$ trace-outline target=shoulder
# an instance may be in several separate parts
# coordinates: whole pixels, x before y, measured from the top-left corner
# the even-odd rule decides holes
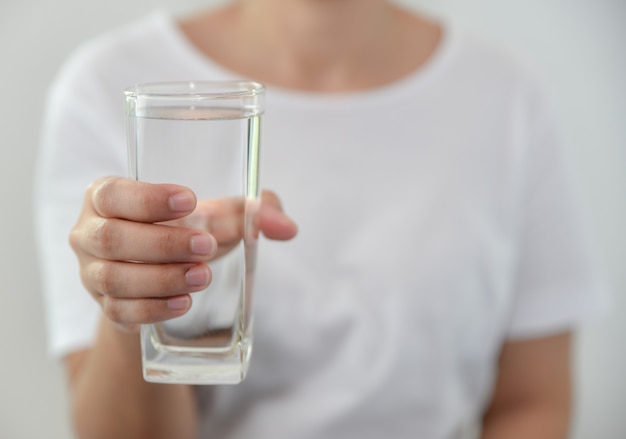
[[[506,42],[489,37],[454,21],[443,21],[444,35],[434,69],[437,73],[433,86],[439,93],[461,110],[489,115],[501,120],[505,117],[519,126],[528,126],[537,117],[550,117],[551,109],[549,92],[546,88],[538,72],[525,58]]]
[[[136,75],[141,77],[141,73],[149,70],[154,60],[162,59],[165,48],[163,42],[170,38],[167,34],[168,20],[172,19],[164,12],[158,11],[124,26],[114,29],[82,43],[71,53],[55,77],[50,92],[52,99],[60,95],[66,97],[70,95],[84,96],[95,99],[99,91],[111,88],[123,88],[132,84],[128,83],[129,79]]]
[[[456,81],[468,86],[476,87],[480,92],[489,90],[501,93],[513,92],[527,94],[541,93],[541,82],[537,73],[524,57],[505,41],[501,41],[485,35],[459,23],[451,20],[444,23],[445,35],[443,43],[447,58],[447,67],[448,74],[454,77]]]
[[[117,120],[123,104],[123,90],[137,83],[177,79],[184,72],[189,71],[181,48],[183,44],[175,29],[174,17],[163,11],[156,11],[135,21],[102,34],[81,44],[72,52],[55,77],[48,91],[47,106],[49,112],[64,114],[70,113],[98,119],[107,118]]]
[[[64,67],[64,71],[72,71],[84,69],[98,71],[105,70],[112,65],[124,61],[132,63],[137,56],[143,54],[140,58],[144,58],[151,53],[158,50],[158,41],[166,36],[168,26],[171,21],[171,17],[163,11],[156,11],[147,16],[121,27],[113,29],[94,38],[86,41],[77,47],[71,55]]]

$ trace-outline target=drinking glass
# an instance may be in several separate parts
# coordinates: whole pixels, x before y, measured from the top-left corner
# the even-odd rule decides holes
[[[197,195],[198,205],[192,214],[170,224],[204,230],[212,234],[218,239],[218,256],[208,264],[212,272],[212,282],[205,290],[192,294],[192,306],[187,314],[161,323],[142,325],[140,333],[144,379],[151,382],[198,384],[221,384],[238,383],[245,377],[249,363],[252,345],[252,288],[255,265],[257,234],[253,228],[254,216],[259,204],[258,173],[261,121],[263,110],[264,87],[258,83],[247,81],[215,82],[188,82],[139,84],[125,91],[129,172],[130,178],[151,183],[172,183],[189,187]]]

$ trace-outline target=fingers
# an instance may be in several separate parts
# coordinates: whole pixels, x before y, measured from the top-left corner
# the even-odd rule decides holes
[[[202,290],[210,284],[211,272],[206,264],[176,264],[156,265],[94,260],[82,270],[81,275],[84,284],[98,302],[107,318],[118,325],[128,330],[137,330],[139,324],[155,323],[171,319],[186,313],[191,306],[191,299],[188,293]]]
[[[240,197],[233,197],[214,200],[203,200],[198,203],[194,212],[190,215],[178,221],[179,224],[189,227],[207,231],[215,238],[220,247],[233,245],[241,240],[244,226],[245,202],[244,198]]]
[[[87,191],[81,214],[70,235],[70,243],[78,258],[81,269],[81,278],[86,288],[99,303],[108,319],[120,325],[134,330],[138,324],[159,322],[184,314],[192,304],[188,293],[204,289],[210,282],[211,274],[205,263],[214,256],[217,250],[217,243],[214,237],[204,231],[153,223],[175,220],[190,214],[196,206],[196,198],[192,191],[181,186],[171,185],[156,185],[119,178],[111,177],[94,182]]]
[[[281,204],[277,196],[272,191],[263,191],[261,199],[261,206],[258,213],[258,227],[267,238],[275,240],[289,240],[296,236],[297,232],[297,226],[288,216],[284,214]]]
[[[71,232],[70,241],[75,250],[101,259],[123,261],[135,261],[147,263],[162,263],[204,261],[209,259],[215,255],[218,245],[214,237],[210,234],[191,229],[159,224],[148,224],[112,218],[91,217],[86,219]]]
[[[157,265],[126,262],[104,261],[95,258],[91,263],[85,264],[81,272],[83,282],[89,291],[95,296],[106,296],[125,299],[154,298],[179,295],[202,290],[209,285],[211,278],[211,272],[206,264],[202,263],[194,264],[161,264]]]
[[[246,215],[255,213],[254,207],[248,212],[244,198],[231,198],[198,202],[192,191],[182,186],[163,184],[159,185],[112,177],[95,182],[88,190],[81,214],[70,235],[70,242],[79,260],[83,284],[99,303],[109,320],[127,327],[167,320],[186,313],[191,305],[189,293],[204,290],[211,282],[211,274],[206,262],[229,251],[242,239]],[[297,232],[297,226],[282,210],[278,197],[272,192],[264,191],[254,221],[255,235],[259,230],[269,239],[284,240],[293,238]]]
[[[99,216],[105,218],[118,218],[147,223],[160,222],[180,218],[192,212],[196,205],[196,197],[190,189],[180,186],[168,184],[153,184],[115,177],[109,177],[94,182],[87,191],[88,202]]]
[[[159,299],[128,299],[116,298],[108,296],[101,296],[98,300],[104,313],[108,319],[122,327],[132,330],[136,330],[138,324],[146,324],[162,322],[185,314],[191,306],[191,297],[188,295],[180,295],[171,297]]]
[[[244,220],[246,213],[246,200],[241,197],[238,198],[226,198],[215,200],[203,200],[198,203],[194,213],[170,223],[187,227],[205,230],[215,237],[219,247],[218,256],[223,254],[241,240],[244,230]],[[270,191],[263,191],[258,211],[250,205],[249,207],[254,213],[254,235],[260,230],[267,238],[277,240],[290,240],[297,234],[297,225],[284,213],[280,202],[276,194]]]

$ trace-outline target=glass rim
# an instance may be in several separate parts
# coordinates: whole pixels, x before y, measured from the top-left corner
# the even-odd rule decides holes
[[[238,99],[263,95],[265,91],[265,86],[259,82],[248,80],[187,80],[185,81],[171,81],[139,83],[125,89],[124,93],[127,98],[155,99],[174,98],[215,99]]]

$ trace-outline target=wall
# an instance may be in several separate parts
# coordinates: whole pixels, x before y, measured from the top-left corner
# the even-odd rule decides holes
[[[577,379],[579,398],[573,438],[613,439],[626,437],[626,419],[620,411],[626,406],[626,380],[621,376],[626,369],[626,343],[621,342],[621,334],[626,333],[626,271],[623,267],[626,256],[626,115],[626,29],[622,24],[626,18],[626,2],[619,0],[421,0],[405,2],[452,18],[509,46],[529,62],[547,86],[572,153],[586,208],[615,293],[610,314],[589,324],[582,332],[577,351]],[[180,12],[216,2],[193,0],[132,1],[112,0],[97,3],[74,0],[3,0],[0,4],[0,97],[0,121],[3,157],[0,162],[2,213],[0,217],[0,278],[4,312],[0,322],[0,437],[13,439],[45,437],[49,439],[70,438],[65,385],[60,365],[46,356],[43,315],[32,233],[31,198],[33,167],[42,115],[42,104],[46,90],[62,61],[79,42],[112,27],[126,23],[159,5]]]

